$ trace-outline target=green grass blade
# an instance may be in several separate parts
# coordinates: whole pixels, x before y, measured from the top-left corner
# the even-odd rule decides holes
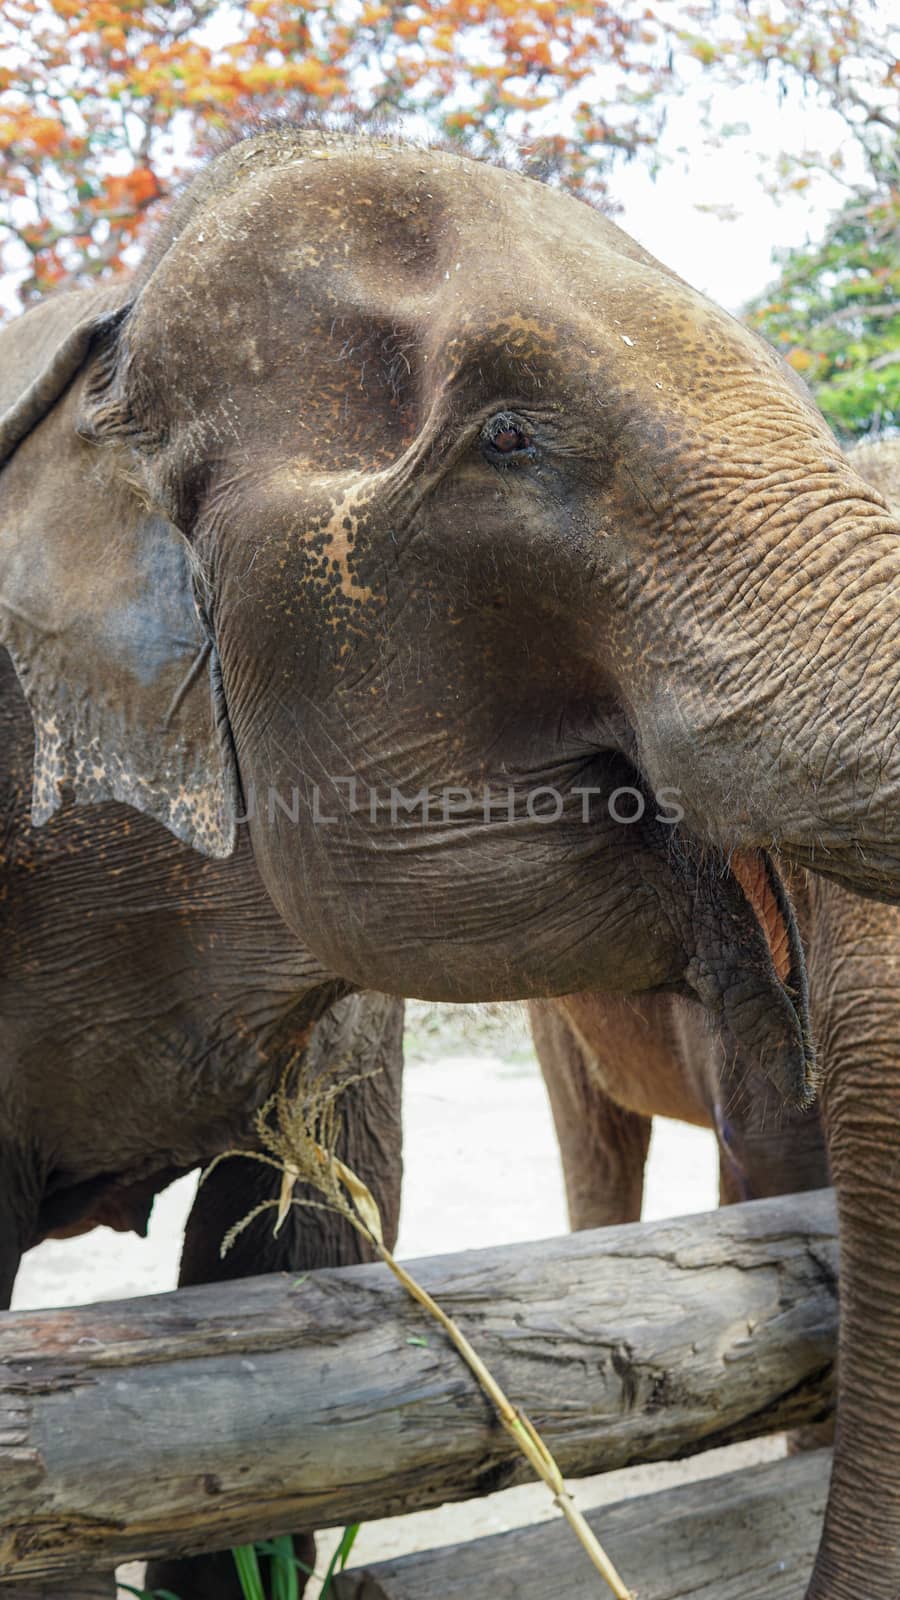
[[[272,1600],[299,1600],[298,1563],[294,1555],[293,1538],[287,1534],[270,1542],[270,1549],[272,1564]]]
[[[354,1543],[360,1529],[360,1523],[353,1523],[344,1528],[340,1541],[331,1559],[326,1573],[321,1592],[321,1600],[328,1600],[333,1580],[336,1573],[345,1569]]]
[[[232,1553],[245,1600],[266,1600],[261,1577],[255,1545],[250,1544],[232,1548]]]
[[[361,1526],[360,1522],[345,1526],[339,1547],[340,1565],[341,1572],[345,1569]]]
[[[282,1547],[285,1551],[283,1559],[290,1562],[296,1570],[310,1577],[315,1575],[314,1569],[297,1557],[293,1550],[293,1542],[289,1535],[277,1540],[257,1541],[255,1547],[259,1555],[274,1557],[280,1555]],[[288,1543],[290,1547],[288,1552]]]

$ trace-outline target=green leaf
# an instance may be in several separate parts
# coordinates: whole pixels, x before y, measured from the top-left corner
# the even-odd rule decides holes
[[[900,269],[895,242],[900,219],[900,206],[896,193],[887,189],[854,199],[831,220],[819,244],[779,254],[779,278],[747,311],[747,320],[800,371],[829,424],[839,436],[848,441],[874,431],[900,427],[900,369],[886,359],[900,344]]]

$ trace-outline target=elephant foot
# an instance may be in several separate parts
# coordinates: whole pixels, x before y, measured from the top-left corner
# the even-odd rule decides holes
[[[231,1550],[195,1556],[163,1558],[148,1563],[144,1587],[151,1593],[158,1589],[168,1590],[182,1600],[244,1600],[244,1595]],[[308,1534],[294,1535],[294,1555],[310,1570],[314,1569],[316,1553],[314,1536]],[[262,1556],[260,1564],[264,1593],[272,1593],[269,1571],[270,1562]],[[298,1595],[302,1597],[307,1586],[307,1576],[301,1569],[298,1573]],[[0,1589],[0,1600],[6,1599]]]

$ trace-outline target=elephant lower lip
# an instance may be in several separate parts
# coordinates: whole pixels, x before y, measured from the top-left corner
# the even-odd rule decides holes
[[[731,856],[729,867],[755,917],[766,944],[774,979],[793,1016],[797,1032],[797,1044],[802,1057],[802,1084],[792,1079],[778,1083],[787,1098],[802,1106],[813,1098],[815,1059],[810,1027],[806,965],[800,933],[785,885],[772,858],[762,851],[738,851]]]
[[[770,859],[761,852],[744,850],[733,852],[729,862],[729,866],[753,912],[765,938],[774,970],[782,984],[788,985],[791,971],[791,942],[788,922],[793,919],[785,902],[783,887]]]

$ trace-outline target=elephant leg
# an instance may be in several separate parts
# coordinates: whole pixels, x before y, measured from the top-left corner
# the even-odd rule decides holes
[[[542,1003],[529,1006],[532,1034],[548,1093],[561,1154],[571,1229],[577,1230],[640,1220],[645,1170],[652,1124],[651,1118],[623,1108],[605,1093],[579,1039],[561,1014],[550,1004]]]
[[[723,1074],[722,1091],[728,1110],[716,1114],[716,1130],[719,1146],[719,1197],[722,1205],[827,1187],[830,1179],[824,1128],[819,1104],[802,1113],[785,1108],[764,1076],[755,1068],[744,1070],[739,1083],[735,1074]],[[789,1455],[830,1446],[834,1437],[834,1418],[791,1430],[786,1437]]]
[[[720,1147],[718,1163],[719,1189],[719,1206],[726,1206],[740,1203],[746,1196],[743,1191],[743,1175],[737,1171],[727,1152]]]
[[[9,1309],[13,1290],[21,1259],[22,1251],[17,1229],[11,1220],[7,1221],[0,1203],[0,1310]]]
[[[240,1235],[223,1261],[220,1256],[221,1241],[229,1228],[263,1200],[279,1193],[279,1174],[255,1162],[234,1159],[220,1165],[200,1188],[187,1225],[179,1279],[181,1285],[205,1283],[277,1271],[295,1272],[357,1263],[371,1258],[363,1239],[344,1219],[324,1210],[293,1207],[277,1236],[273,1235],[273,1211],[265,1212]],[[358,1071],[382,1070],[349,1086],[343,1100],[343,1129],[339,1150],[340,1157],[368,1183],[381,1210],[385,1239],[390,1247],[395,1242],[399,1220],[402,1155],[401,1150],[402,1002],[368,993],[339,1002],[318,1024],[309,1048],[323,1068],[331,1061]],[[242,1600],[242,1592],[230,1551],[194,1556],[175,1556],[152,1561],[147,1568],[146,1589],[168,1589],[182,1600]],[[311,1569],[315,1562],[315,1543],[311,1532],[294,1535],[295,1555]],[[261,1539],[272,1530],[260,1529]]]
[[[5,1149],[0,1161],[0,1182],[6,1186],[0,1189],[0,1311],[9,1308],[15,1280],[26,1242],[33,1231],[37,1207],[36,1195],[21,1163]],[[57,1581],[28,1581],[0,1584],[0,1600],[115,1600],[117,1590],[114,1572],[75,1573]]]
[[[821,1107],[817,1104],[803,1114],[778,1106],[770,1129],[744,1141],[740,1150],[741,1169],[738,1174],[731,1153],[720,1146],[720,1203],[725,1204],[823,1188],[830,1184],[830,1176]],[[795,1455],[832,1446],[835,1430],[834,1416],[829,1416],[822,1421],[791,1430],[787,1435],[788,1454]]]
[[[14,1144],[0,1140],[0,1310],[9,1309],[15,1281],[23,1253],[35,1237],[40,1200],[37,1177]]]

